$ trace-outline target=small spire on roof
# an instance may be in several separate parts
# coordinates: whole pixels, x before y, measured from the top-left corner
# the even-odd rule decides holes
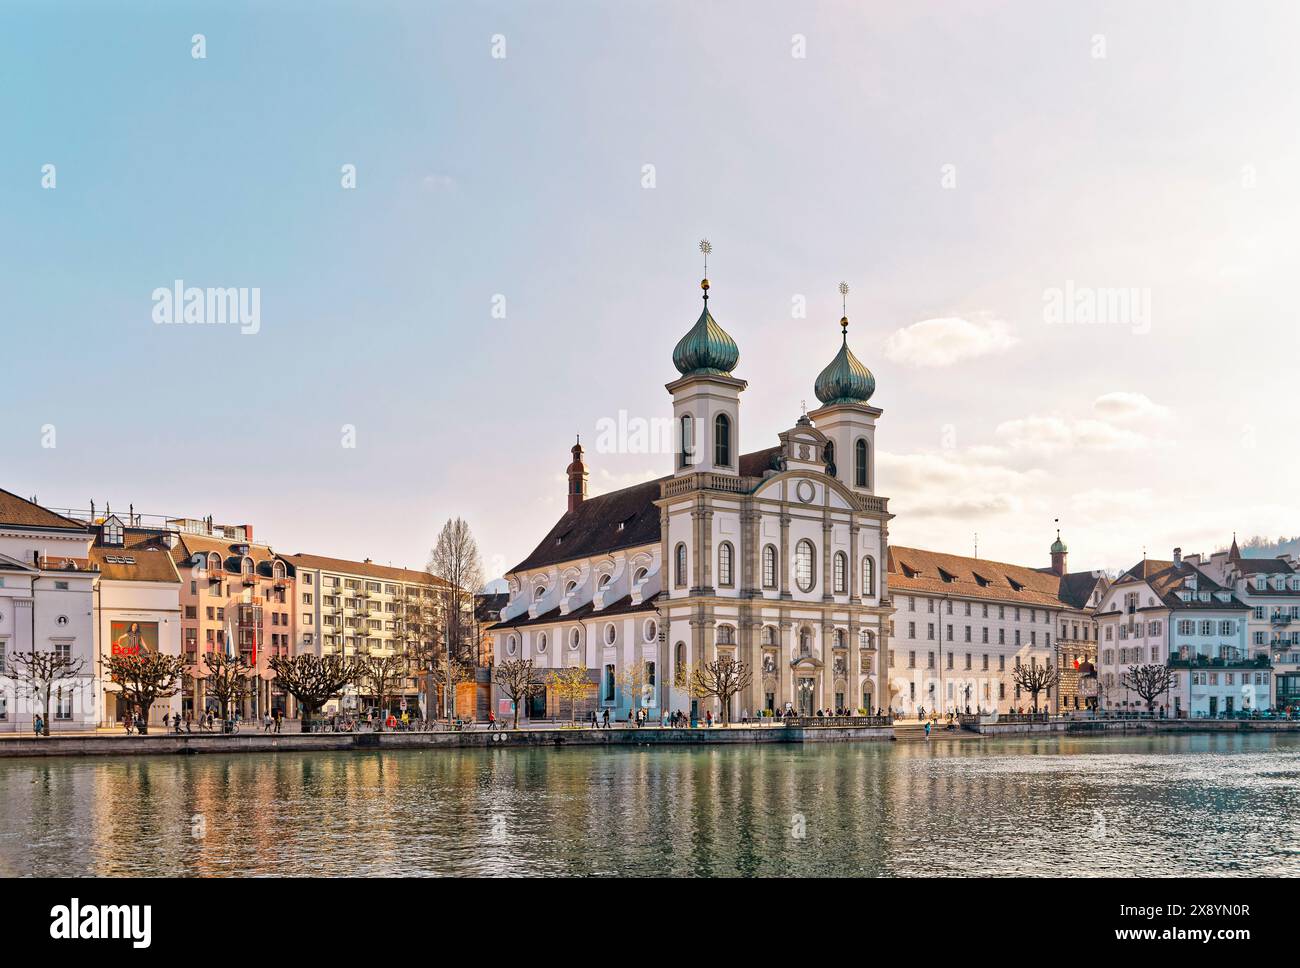
[[[842,330],[842,337],[846,343],[848,322],[846,305],[847,295],[849,292],[849,285],[843,281],[839,285],[839,291],[842,297],[842,316],[840,323]]]

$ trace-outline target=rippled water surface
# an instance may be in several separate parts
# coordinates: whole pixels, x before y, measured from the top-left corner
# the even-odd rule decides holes
[[[1139,739],[1061,739],[727,747],[476,750],[0,760],[0,875],[634,874],[692,876],[871,875],[1300,874],[1300,736],[1164,736]]]

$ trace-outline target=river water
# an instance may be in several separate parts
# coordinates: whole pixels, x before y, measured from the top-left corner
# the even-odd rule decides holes
[[[1162,736],[1146,738],[1068,738],[800,745],[461,750],[82,758],[0,759],[0,875],[202,875],[657,875],[666,876],[907,875],[1300,874],[1300,737],[1289,735]]]

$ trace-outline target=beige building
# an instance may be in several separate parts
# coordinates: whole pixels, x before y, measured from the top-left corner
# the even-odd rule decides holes
[[[295,651],[321,655],[384,656],[408,654],[414,642],[441,641],[443,600],[438,591],[445,583],[426,572],[377,564],[370,560],[354,561],[301,553],[286,557],[295,574],[297,592],[294,604]],[[394,699],[399,708],[403,698],[411,715],[427,711],[423,695],[426,683],[413,662]],[[343,709],[363,711],[375,702],[364,685],[350,688],[341,701]],[[486,706],[486,697],[476,702],[472,683],[458,695],[458,710],[469,716],[478,706]],[[325,711],[335,713],[341,704],[333,701]]]

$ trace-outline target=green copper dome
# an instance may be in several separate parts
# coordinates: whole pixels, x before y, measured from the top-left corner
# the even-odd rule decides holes
[[[825,405],[866,403],[874,393],[876,382],[872,373],[856,358],[847,345],[847,320],[841,320],[844,330],[843,341],[840,351],[833,360],[821,373],[816,380],[815,393],[819,400]]]
[[[682,375],[709,374],[729,376],[738,363],[739,353],[737,344],[715,321],[708,310],[706,294],[705,306],[695,325],[677,344],[673,353],[673,363]]]
[[[1058,531],[1058,535],[1056,539],[1052,544],[1050,550],[1052,554],[1061,553],[1068,553],[1068,548],[1061,539]]]

